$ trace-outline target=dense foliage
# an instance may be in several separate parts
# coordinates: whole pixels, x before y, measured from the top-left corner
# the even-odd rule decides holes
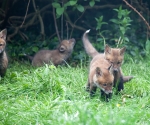
[[[70,1],[62,0],[53,0],[55,1],[47,0],[23,0],[25,1],[17,0],[6,0],[4,1],[0,1],[1,8],[0,11],[0,29],[8,28],[7,46],[7,50],[11,59],[19,59],[25,54],[34,55],[38,50],[43,48],[48,49],[52,49],[56,47],[60,40],[64,39],[68,39],[74,37],[77,41],[75,49],[73,55],[73,60],[85,59],[86,55],[85,55],[81,39],[83,34],[86,30],[91,29],[89,36],[90,39],[93,44],[99,51],[103,51],[105,42],[113,47],[118,47],[127,46],[127,53],[135,57],[139,58],[147,56],[150,52],[149,31],[148,27],[139,15],[132,9],[122,1],[115,0],[111,1],[107,0],[68,0]],[[136,0],[129,3],[140,12],[148,23],[149,17],[149,11],[150,1],[142,1]]]

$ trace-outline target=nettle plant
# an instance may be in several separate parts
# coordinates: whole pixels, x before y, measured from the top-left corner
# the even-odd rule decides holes
[[[103,16],[98,17],[100,18],[95,18],[95,19],[97,23],[96,30],[98,31],[98,35],[101,37],[97,39],[97,41],[104,44],[105,47],[106,42],[105,41],[105,37],[103,35],[104,32],[107,32],[107,30],[105,30],[101,31],[102,24],[103,25],[109,24],[105,22],[103,22]],[[104,48],[103,47],[100,43],[99,48],[100,49]],[[101,42],[102,41],[104,42]]]
[[[127,38],[125,35],[128,29],[129,31],[130,27],[132,21],[129,16],[129,14],[132,12],[127,10],[128,9],[122,9],[122,6],[120,6],[119,9],[112,9],[118,13],[117,19],[111,19],[110,21],[114,23],[115,25],[116,23],[117,29],[119,29],[117,33],[116,33],[117,35],[115,36],[119,37],[119,39],[116,43],[117,43],[117,47],[118,47],[124,43],[125,45],[128,41],[129,42],[128,36]],[[118,39],[118,38],[114,38],[115,40]]]

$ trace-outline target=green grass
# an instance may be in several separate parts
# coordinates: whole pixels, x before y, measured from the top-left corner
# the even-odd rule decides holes
[[[0,125],[149,125],[150,123],[150,67],[150,62],[144,62],[144,61],[137,63],[133,61],[123,63],[122,69],[125,75],[134,75],[135,77],[133,80],[125,84],[125,88],[123,92],[117,95],[113,95],[113,96],[110,102],[105,102],[100,99],[99,91],[98,89],[95,97],[89,99],[89,93],[85,91],[85,86],[87,79],[88,67],[80,65],[77,67],[64,66],[55,68],[54,66],[49,66],[45,65],[44,67],[34,68],[28,65],[16,63],[10,65],[7,71],[6,77],[3,79],[1,79],[0,90]],[[130,94],[131,98],[127,96]]]

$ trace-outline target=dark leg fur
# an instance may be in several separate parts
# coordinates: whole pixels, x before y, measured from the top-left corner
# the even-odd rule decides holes
[[[101,97],[105,99],[104,100],[108,102],[109,100],[110,98],[111,100],[112,94],[113,93],[106,94],[102,89],[101,91]]]
[[[123,81],[123,77],[120,72],[121,71],[114,71],[113,75],[114,73],[114,87],[118,90],[116,91],[120,91],[124,89]]]
[[[117,87],[119,92],[124,89],[123,78],[122,76],[121,76],[118,82],[119,82]]]
[[[96,86],[90,86],[90,94],[91,98],[95,93],[97,88]]]
[[[90,84],[88,79],[86,87],[86,91],[90,92],[89,91],[90,89]]]

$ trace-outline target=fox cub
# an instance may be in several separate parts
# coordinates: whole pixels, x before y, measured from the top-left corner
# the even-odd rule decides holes
[[[109,64],[108,61],[102,58],[101,59],[101,55],[95,55],[91,61],[90,64],[89,72],[88,81],[86,88],[86,90],[90,92],[90,96],[94,96],[93,95],[96,91],[97,87],[100,88],[101,92],[101,96],[106,98],[107,102],[109,98],[111,98],[114,79],[112,65]],[[99,63],[100,62],[102,63]]]
[[[0,34],[0,76],[3,77],[5,76],[8,64],[8,60],[5,50],[6,44],[6,40],[7,30],[5,29],[1,31]]]
[[[104,53],[100,53],[93,47],[88,38],[87,34],[88,34],[90,30],[87,30],[83,35],[83,39],[82,37],[84,47],[87,54],[93,58],[94,59],[95,57],[99,57],[99,60],[101,59],[101,61],[96,61],[98,62],[95,64],[99,65],[100,64],[103,66],[100,67],[107,68],[104,64],[103,62],[103,65],[101,63],[102,63],[102,60],[107,60],[107,61],[111,66],[112,64],[112,67],[113,71],[112,71],[114,78],[113,84],[116,88],[117,86],[118,91],[120,91],[124,89],[124,87],[123,83],[124,83],[132,79],[134,77],[130,76],[123,76],[123,74],[121,70],[121,65],[124,58],[124,53],[126,48],[125,47],[123,48],[110,48],[107,44],[105,47]],[[106,79],[108,79],[107,77]]]
[[[32,63],[33,66],[43,66],[45,64],[51,64],[51,63],[55,65],[56,66],[63,63],[64,62],[65,62],[72,53],[75,43],[75,39],[74,38],[67,40],[63,40],[58,46],[56,50],[41,50],[38,52],[37,52],[33,58]]]

